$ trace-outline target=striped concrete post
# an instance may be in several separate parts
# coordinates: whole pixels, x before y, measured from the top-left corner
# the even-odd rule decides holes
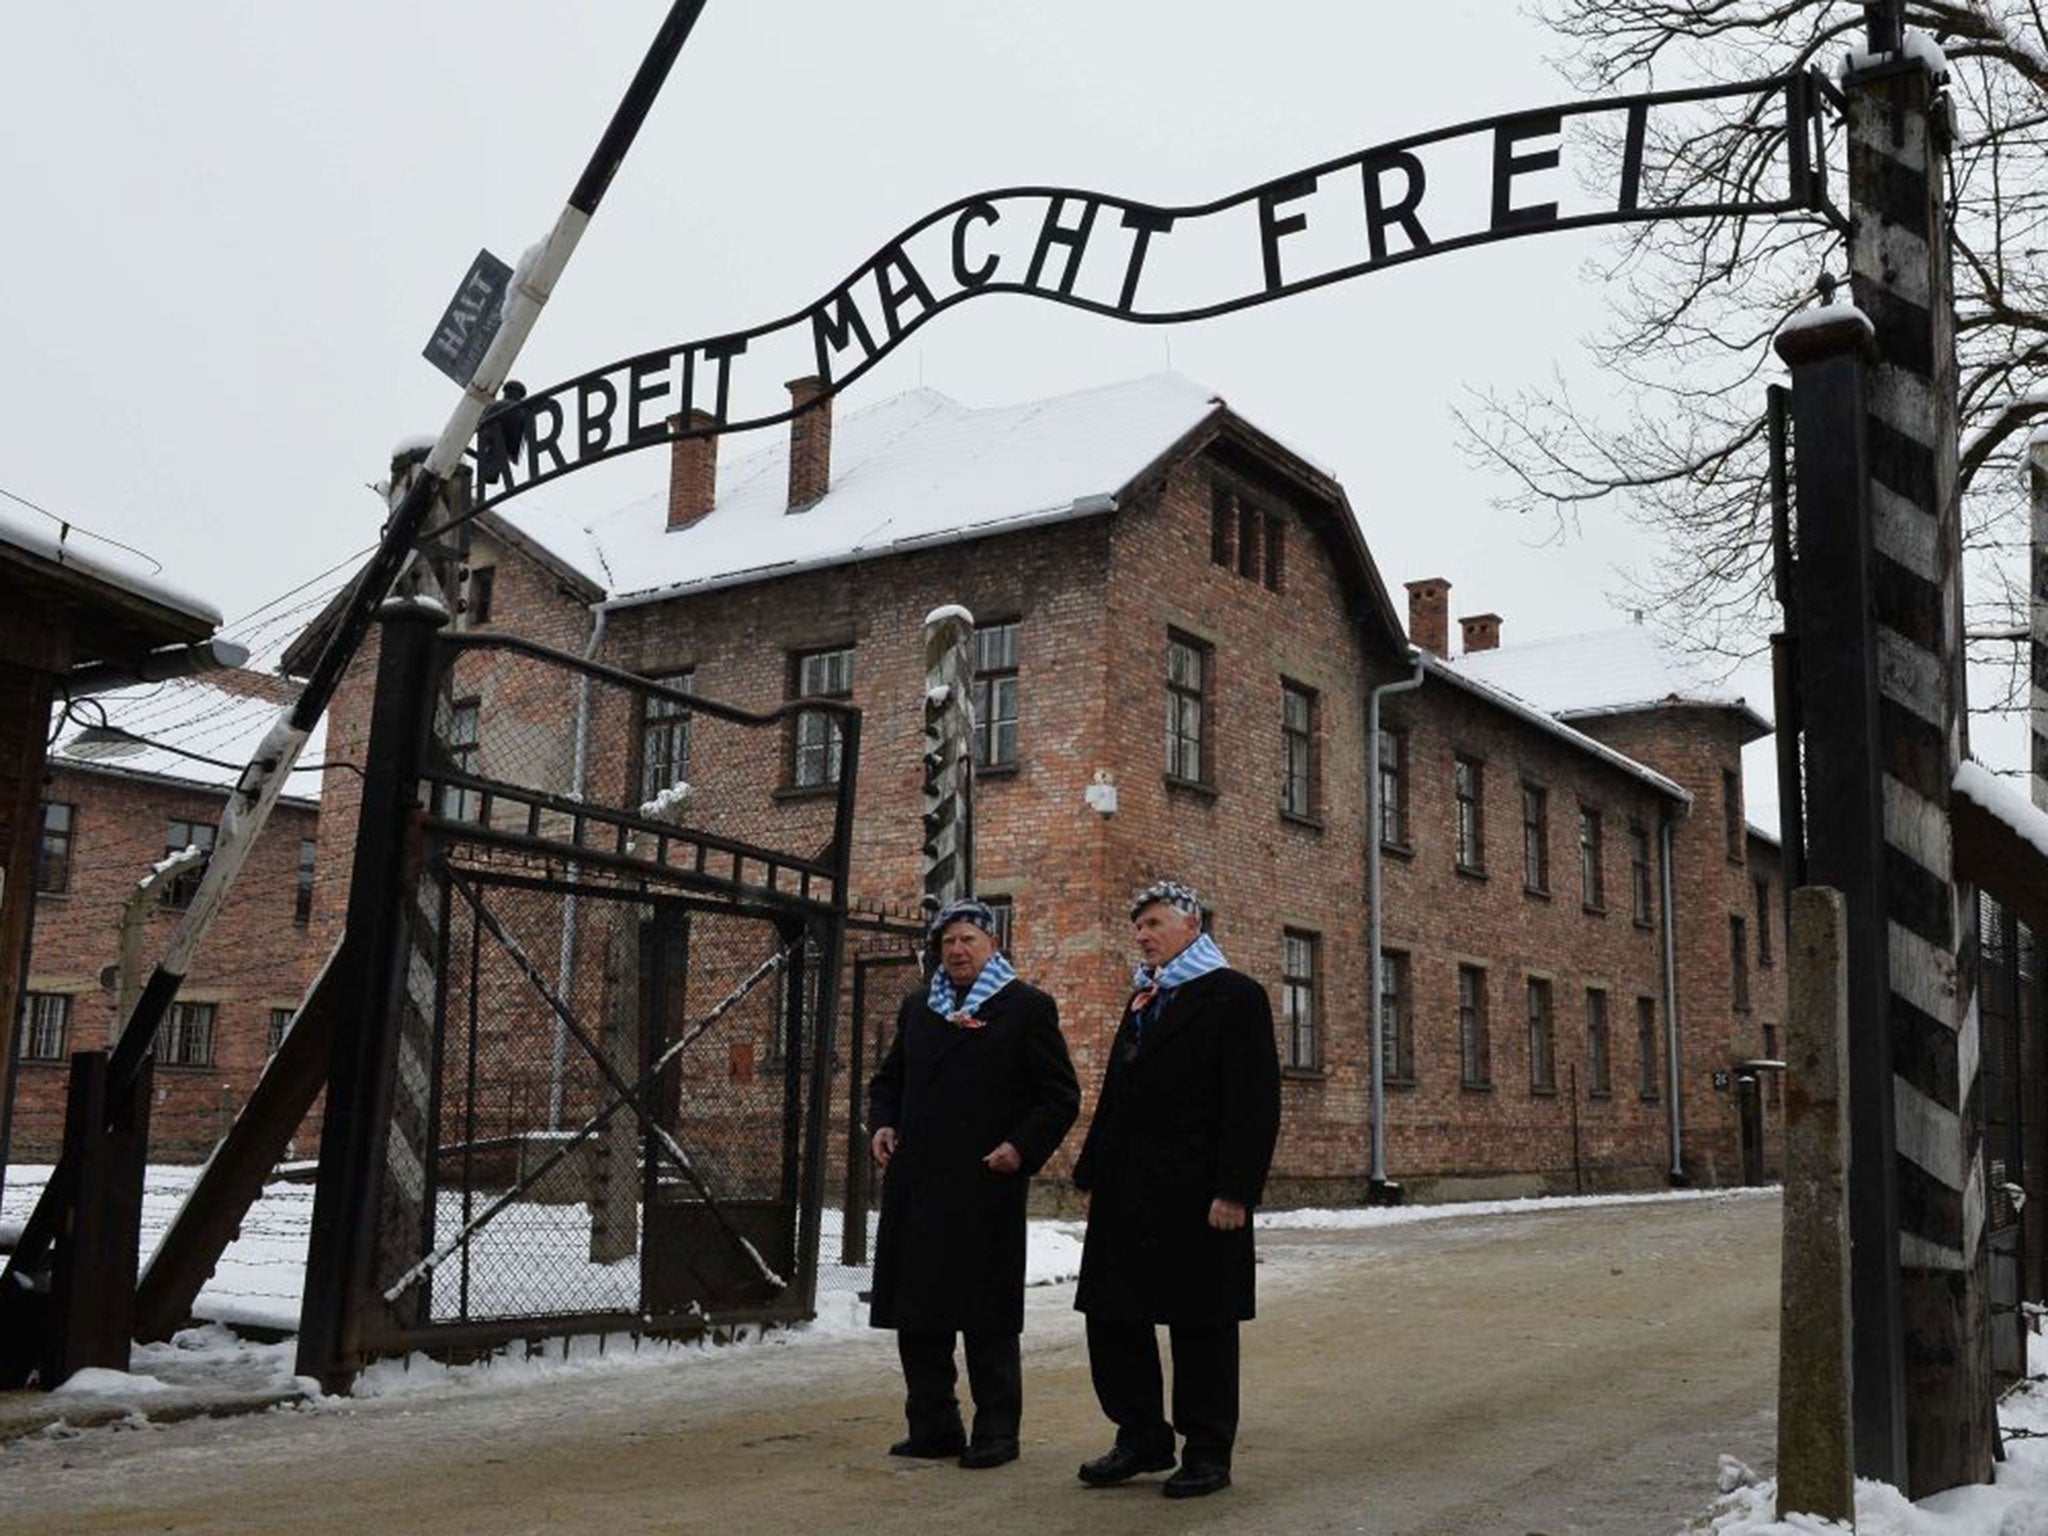
[[[951,901],[974,893],[973,762],[973,721],[974,619],[967,608],[948,604],[927,616],[924,627],[926,686],[923,715],[924,812],[923,817],[923,903],[928,917]]]
[[[1957,482],[1957,387],[1950,249],[1945,234],[1945,108],[1927,62],[1902,52],[1847,76],[1851,217],[1851,273],[1855,305],[1874,323],[1878,358],[1869,379],[1870,505],[1879,697],[1888,968],[1888,1027],[1892,1045],[1902,1322],[1906,1348],[1906,1491],[1913,1498],[1991,1477],[1995,1432],[1987,1308],[1974,893],[1954,881],[1947,804],[1954,771],[1966,751]]]

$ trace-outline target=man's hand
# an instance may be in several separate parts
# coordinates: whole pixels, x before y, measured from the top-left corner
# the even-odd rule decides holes
[[[984,1165],[996,1173],[1006,1175],[1017,1173],[1021,1168],[1021,1156],[1012,1143],[1004,1141],[983,1158]]]
[[[1246,1207],[1239,1203],[1218,1197],[1212,1200],[1208,1214],[1208,1223],[1211,1228],[1224,1231],[1238,1230],[1246,1225],[1248,1218]]]
[[[884,1126],[875,1131],[871,1139],[871,1155],[878,1168],[887,1169],[897,1149],[898,1136],[894,1127]]]

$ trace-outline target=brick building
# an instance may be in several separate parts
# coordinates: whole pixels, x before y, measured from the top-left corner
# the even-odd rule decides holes
[[[1468,621],[1466,659],[1448,659],[1445,583],[1413,583],[1404,627],[1337,482],[1188,380],[1160,377],[1004,410],[970,410],[922,389],[833,421],[829,399],[802,413],[791,436],[720,466],[707,440],[674,444],[666,492],[586,521],[529,496],[477,521],[463,624],[499,627],[750,710],[816,695],[848,697],[863,710],[853,887],[859,904],[914,908],[920,889],[922,617],[962,602],[978,618],[978,888],[1005,913],[1019,970],[1056,994],[1080,1075],[1091,1089],[1126,989],[1128,892],[1163,874],[1194,882],[1227,954],[1271,989],[1287,1076],[1275,1198],[1358,1199],[1369,1174],[1372,988],[1386,1002],[1388,1173],[1420,1193],[1661,1183],[1677,1158],[1688,1178],[1734,1179],[1736,1132],[1710,1086],[1734,1047],[1725,902],[1740,866],[1721,852],[1721,787],[1709,770],[1755,720],[1738,709],[1667,705],[1585,720],[1518,695],[1473,662],[1500,629]],[[1422,688],[1387,700],[1383,966],[1367,954],[1367,694],[1413,667],[1409,629],[1427,650]],[[835,790],[838,759],[828,718],[802,716],[786,738],[775,803],[793,825]],[[590,765],[650,794],[689,771],[687,718],[632,721],[628,761]],[[367,655],[335,701],[329,736],[337,760],[360,755],[368,714]],[[354,782],[328,775],[322,846],[352,845]],[[345,908],[346,858],[326,857],[317,872],[316,931]]]
[[[186,846],[209,849],[218,830],[225,793],[293,690],[280,679],[231,668],[96,694],[73,703],[49,757],[35,885],[35,919],[17,1047],[12,1156],[21,1162],[46,1159],[60,1142],[69,1052],[108,1045],[132,997],[163,950],[199,882],[200,864],[164,873],[140,888],[159,863]],[[321,957],[312,938],[319,774],[301,769],[289,782],[178,995],[158,1041],[151,1132],[152,1157],[172,1161],[204,1157],[244,1103]],[[303,758],[316,763],[323,747],[315,736]]]
[[[80,535],[0,514],[0,579],[10,600],[0,607],[0,1025],[0,1167],[4,1181],[10,1087],[15,1077],[16,1022],[21,1012],[41,834],[50,712],[54,699],[105,682],[111,669],[176,668],[206,660],[221,616],[211,606],[123,563],[122,557]]]

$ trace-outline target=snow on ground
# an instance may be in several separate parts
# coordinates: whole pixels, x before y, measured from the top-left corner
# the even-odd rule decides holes
[[[1995,1468],[1995,1483],[1951,1490],[1914,1503],[1890,1485],[1859,1479],[1856,1486],[1855,1536],[2048,1536],[2048,1420],[2048,1394],[2041,1379],[2048,1374],[2048,1339],[2036,1334],[2028,1338],[2030,1383],[2001,1402],[1999,1414],[2007,1459]],[[1850,1533],[1851,1527],[1795,1514],[1782,1521],[1776,1518],[1776,1484],[1726,1456],[1720,1473],[1723,1495],[1713,1512],[1690,1529],[1715,1536],[1815,1536],[1819,1533]]]
[[[209,1392],[298,1399],[315,1412],[376,1399],[421,1400],[492,1391],[525,1391],[593,1373],[646,1371],[735,1358],[733,1348],[791,1350],[867,1332],[868,1267],[839,1264],[843,1233],[838,1211],[826,1211],[821,1222],[817,1318],[797,1327],[739,1327],[684,1342],[608,1334],[510,1345],[475,1363],[450,1366],[421,1356],[378,1362],[360,1375],[351,1399],[322,1398],[314,1381],[294,1376],[294,1341],[256,1342],[225,1325],[238,1322],[288,1332],[296,1326],[312,1200],[311,1186],[279,1183],[267,1187],[195,1308],[202,1322],[166,1343],[135,1346],[128,1371],[84,1370],[52,1394],[53,1407],[130,1405],[129,1424],[144,1423],[155,1406]],[[1858,1536],[2048,1536],[2048,1338],[2030,1338],[2032,1383],[2000,1405],[2007,1454],[1993,1485],[1958,1489],[1913,1504],[1888,1484],[1857,1483]],[[1356,1230],[1429,1221],[1472,1221],[1649,1202],[1775,1198],[1775,1190],[1685,1191],[1260,1213],[1259,1226],[1276,1231]],[[1724,1456],[1720,1470],[1721,1498],[1681,1536],[1845,1536],[1850,1528],[1800,1515],[1777,1519],[1775,1482]],[[1053,1218],[1030,1223],[1026,1283],[1040,1287],[1070,1280],[1078,1273],[1083,1226],[1077,1220]],[[153,1166],[145,1183],[144,1251],[154,1245],[193,1183],[197,1169]],[[48,1168],[11,1167],[0,1213],[0,1229],[19,1226],[39,1193]],[[542,1225],[557,1240],[572,1237],[582,1206],[548,1207]],[[620,1266],[591,1266],[617,1284]]]

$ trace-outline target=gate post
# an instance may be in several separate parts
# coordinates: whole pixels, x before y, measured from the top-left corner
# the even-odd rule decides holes
[[[1842,892],[1810,885],[1792,893],[1789,917],[1784,1180],[1778,1421],[1778,1515],[1801,1513],[1832,1521],[1853,1521],[1855,1468],[1851,1433],[1850,1270],[1847,1061],[1848,999],[1846,912]]]
[[[1954,310],[1944,165],[1949,118],[1933,68],[1887,25],[1872,28],[1872,62],[1846,76],[1853,297],[1874,325],[1877,357],[1869,381],[1872,580],[1880,697],[1884,917],[1889,937],[1885,1019],[1892,1044],[1902,1330],[1907,1343],[1905,1462],[1893,1477],[1913,1499],[1991,1477],[1996,1434],[1989,1346],[1983,1147],[1979,1107],[1974,892],[1954,879],[1948,814],[1951,782],[1968,745],[1964,700]]]
[[[1850,1120],[1850,1178],[1856,1467],[1865,1476],[1895,1482],[1905,1466],[1905,1403],[1899,1279],[1891,1050],[1886,1011],[1887,942],[1878,765],[1880,731],[1867,490],[1865,367],[1873,346],[1871,323],[1854,307],[1836,305],[1803,314],[1780,331],[1775,344],[1793,378],[1797,540],[1792,586],[1799,640],[1796,652],[1806,751],[1807,880],[1844,892],[1847,922],[1849,1036],[1845,1078]]]
[[[361,813],[345,927],[351,939],[339,956],[349,962],[335,1025],[297,1355],[297,1373],[318,1378],[326,1391],[345,1390],[356,1370],[364,1310],[380,1303],[372,1291],[373,1257],[386,1176],[423,1184],[425,1170],[388,1135],[399,1052],[402,993],[409,954],[407,915],[419,871],[418,773],[432,728],[435,635],[448,619],[440,603],[396,600],[380,608],[380,656],[367,745]]]

